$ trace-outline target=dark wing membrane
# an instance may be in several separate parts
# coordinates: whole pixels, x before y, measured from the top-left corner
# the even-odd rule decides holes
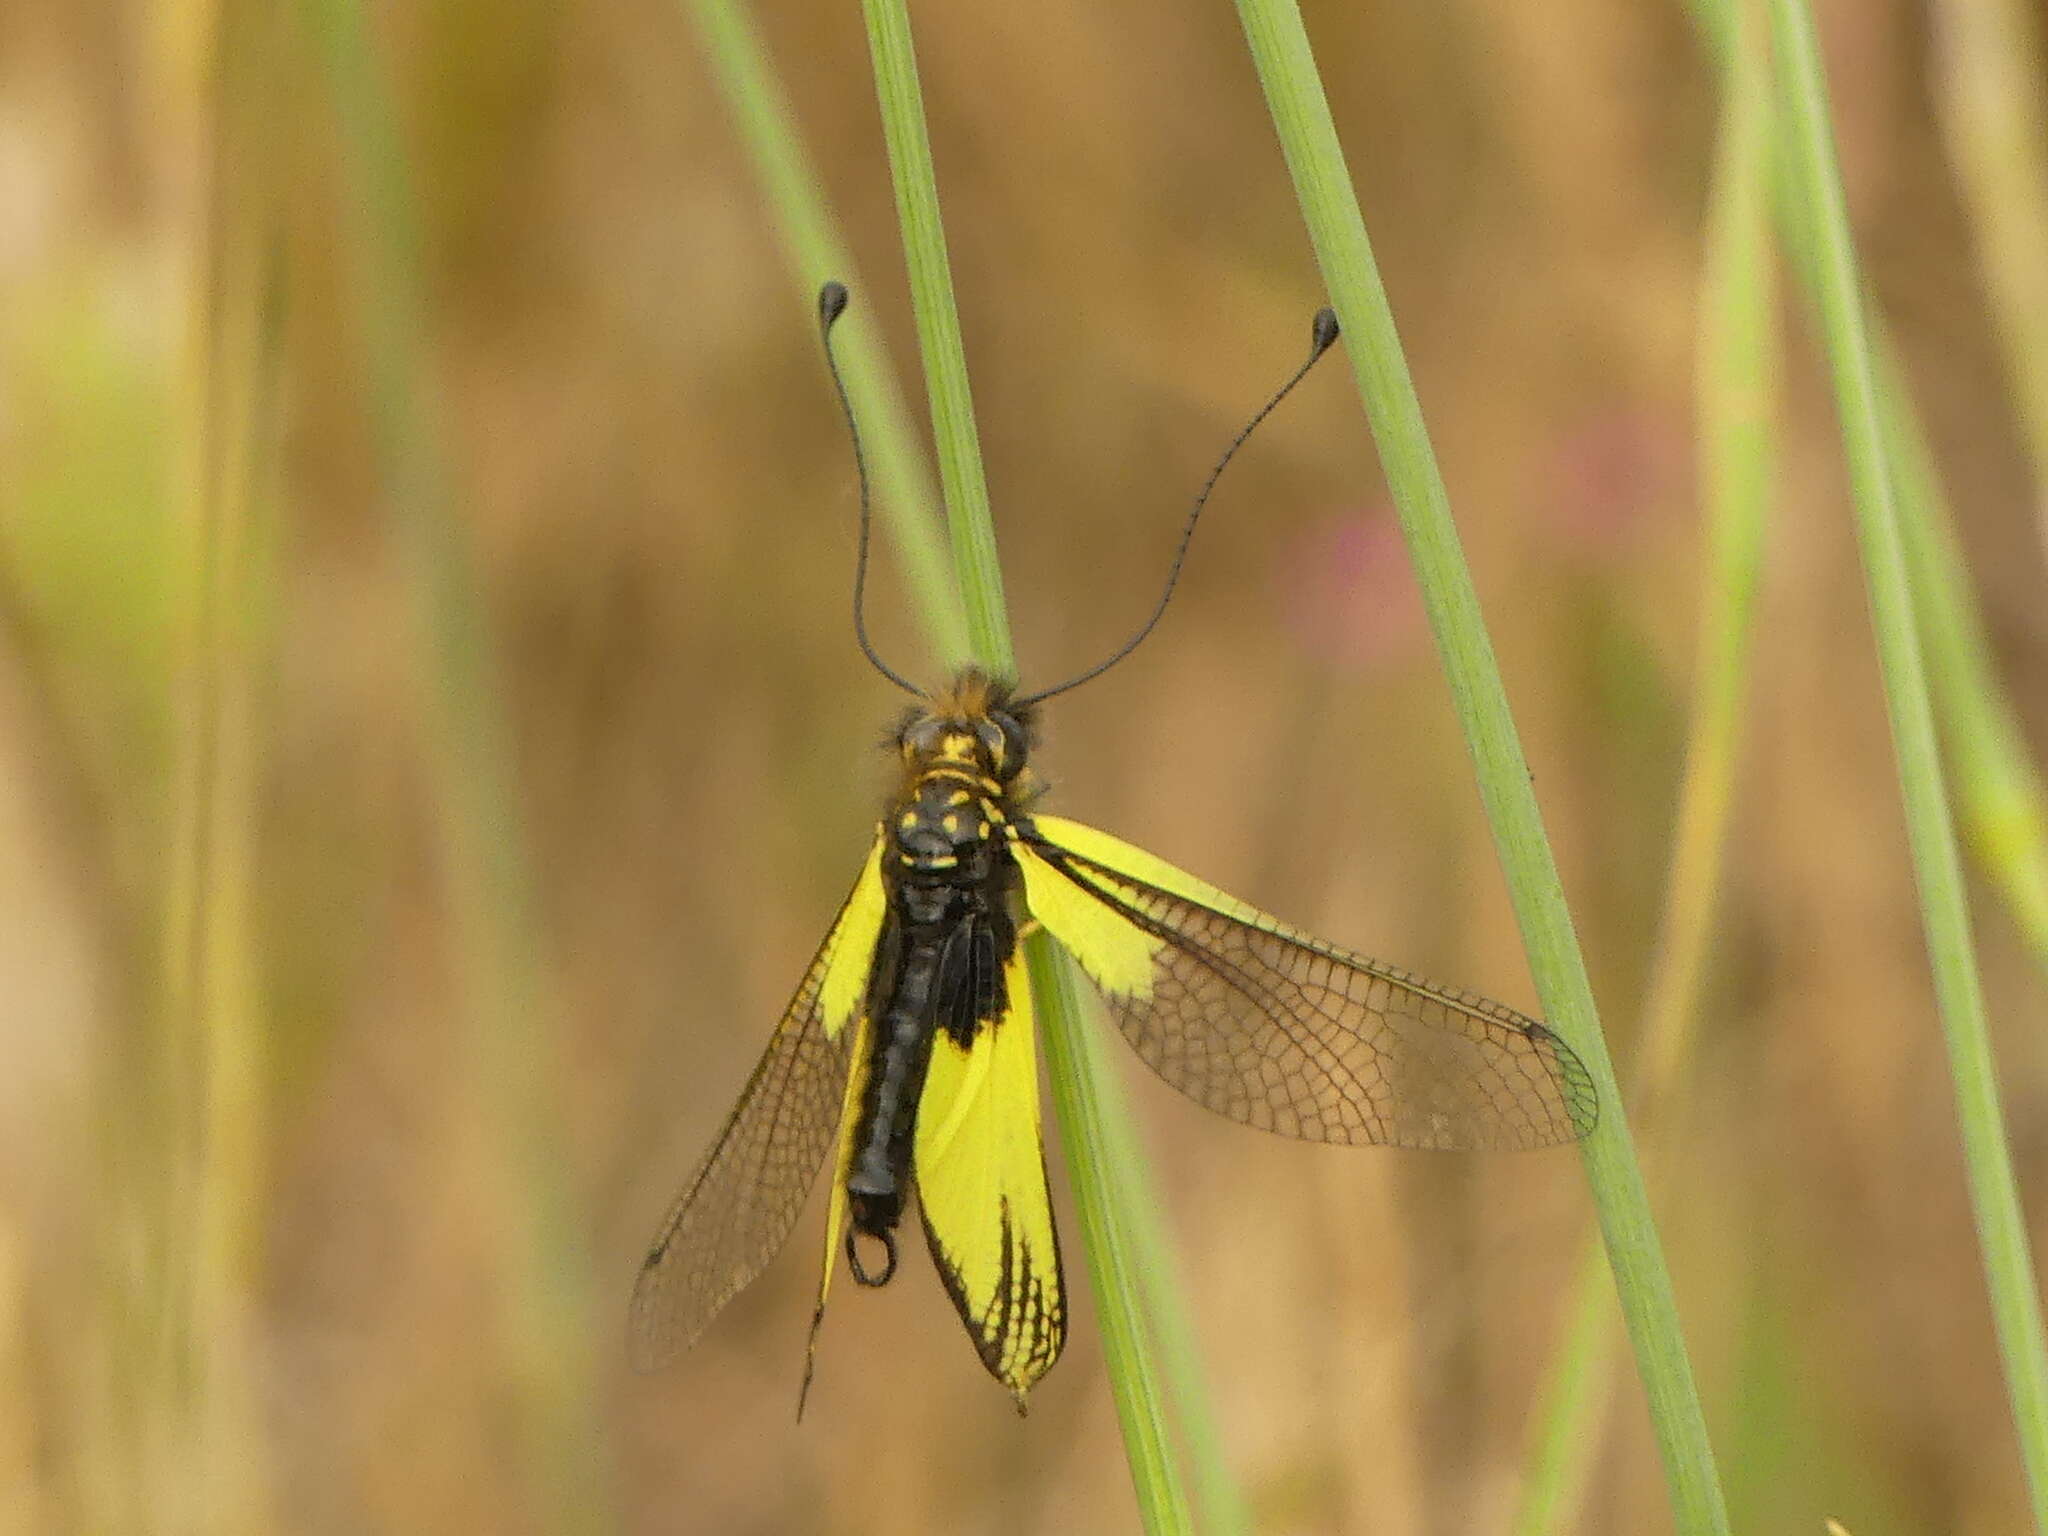
[[[1215,1112],[1261,1129],[1314,1141],[1445,1149],[1534,1148],[1568,1142],[1587,1134],[1597,1119],[1597,1096],[1585,1067],[1568,1047],[1543,1025],[1488,999],[1445,988],[1375,960],[1346,952],[1240,906],[1254,921],[1161,888],[1044,841],[1035,849],[1082,889],[1158,941],[1151,993],[1107,998],[1119,1026],[1144,1060],[1172,1086]]]
[[[858,886],[812,963],[717,1140],[685,1184],[641,1266],[630,1308],[630,1353],[636,1370],[653,1371],[695,1342],[724,1305],[759,1274],[786,1241],[839,1126],[856,1029],[851,1021],[828,1039],[820,998],[835,949],[848,933],[846,914],[862,891]]]

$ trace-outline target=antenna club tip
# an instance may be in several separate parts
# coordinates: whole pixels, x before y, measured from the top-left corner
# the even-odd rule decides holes
[[[1312,331],[1314,351],[1319,355],[1333,345],[1340,336],[1340,327],[1334,308],[1325,306],[1316,313],[1312,323]]]
[[[844,283],[835,279],[824,282],[819,291],[817,302],[821,323],[828,328],[836,321],[845,310],[849,302],[849,291]]]

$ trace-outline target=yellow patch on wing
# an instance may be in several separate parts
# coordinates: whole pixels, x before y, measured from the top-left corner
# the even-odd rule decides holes
[[[1163,941],[1095,897],[1051,865],[1027,843],[1016,840],[1010,848],[1023,876],[1025,903],[1030,915],[1079,961],[1097,987],[1110,997],[1149,997],[1153,989],[1154,962]],[[1036,819],[1042,833],[1049,818]],[[1051,841],[1064,842],[1044,832]]]
[[[863,1002],[888,901],[879,870],[884,839],[878,827],[876,839],[856,885],[828,941],[829,957],[821,985],[820,999],[823,1028],[828,1039],[834,1039]]]
[[[1064,1342],[1066,1320],[1063,1281],[1043,1158],[1035,1024],[1028,976],[1020,948],[1004,966],[1009,1006],[1001,1019],[983,1023],[965,1050],[943,1028],[936,1037],[918,1111],[914,1156],[920,1208],[934,1260],[989,1372],[1012,1392],[1021,1412],[1029,1389],[1057,1359]]]
[[[846,1177],[854,1164],[854,1132],[860,1125],[860,1099],[868,1081],[868,1017],[864,1013],[854,1028],[853,1070],[846,1074],[846,1098],[840,1101],[840,1150],[831,1162],[831,1204],[825,1208],[825,1270],[817,1282],[817,1307],[811,1311],[811,1335],[803,1347],[803,1385],[797,1389],[797,1417],[803,1417],[803,1402],[811,1393],[811,1372],[817,1371],[817,1332],[825,1321],[825,1298],[831,1294],[831,1274],[838,1265],[840,1237],[846,1230]]]
[[[1141,883],[1174,894],[1266,931],[1292,934],[1293,930],[1276,918],[1136,846],[1087,825],[1060,817],[1038,816],[1033,819],[1039,834],[1047,841],[1107,870],[1122,873]],[[1091,872],[1091,878],[1114,890],[1116,883]]]
[[[851,1067],[843,1100],[825,1232],[824,1259],[818,1295],[807,1340],[805,1364],[799,1395],[797,1416],[801,1419],[814,1371],[819,1335],[839,1252],[848,1209],[847,1181],[854,1154],[861,1103],[868,1075],[871,1023],[865,1012],[858,1018],[851,1044]]]

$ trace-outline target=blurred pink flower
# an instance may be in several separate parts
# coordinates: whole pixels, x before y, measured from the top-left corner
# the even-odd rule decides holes
[[[1680,423],[1647,408],[1619,407],[1589,414],[1559,440],[1546,482],[1537,490],[1535,512],[1557,536],[1562,548],[1595,558],[1618,558],[1666,521],[1690,489],[1690,439]]]
[[[1391,667],[1406,663],[1420,653],[1426,640],[1424,612],[1392,509],[1383,505],[1332,516],[1296,538],[1282,557],[1280,598],[1285,621],[1298,641],[1309,653],[1333,664],[1362,668]]]

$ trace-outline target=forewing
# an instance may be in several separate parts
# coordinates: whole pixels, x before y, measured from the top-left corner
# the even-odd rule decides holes
[[[1064,1344],[1066,1319],[1063,1279],[1044,1164],[1034,1015],[1028,976],[1019,948],[1003,967],[1005,1001],[994,1019],[982,1022],[965,1048],[950,1030],[938,1030],[918,1111],[914,1153],[919,1205],[934,1261],[988,1371],[1011,1392],[1021,1411],[1030,1388],[1056,1360]]]
[[[787,1238],[838,1128],[859,1028],[845,1027],[863,996],[885,902],[878,871],[878,851],[871,855],[713,1146],[684,1185],[640,1269],[630,1308],[630,1348],[635,1369],[651,1371],[692,1345],[726,1303],[767,1265]]]
[[[1545,1026],[1488,999],[1450,989],[1304,934],[1134,847],[1078,823],[1040,816],[1016,847],[1031,910],[1091,972],[1128,1040],[1163,1079],[1204,1106],[1246,1124],[1307,1140],[1454,1149],[1533,1148],[1575,1140],[1598,1118],[1596,1093],[1581,1061]]]

